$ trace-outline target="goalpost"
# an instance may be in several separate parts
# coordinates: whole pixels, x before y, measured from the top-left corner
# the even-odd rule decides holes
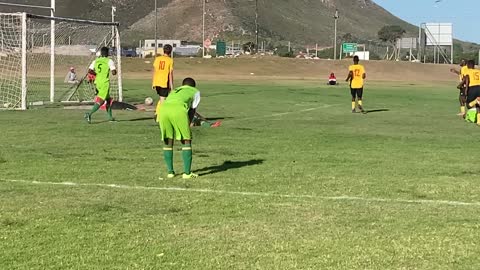
[[[117,76],[111,76],[111,95],[115,100],[122,101],[121,43],[118,28],[118,23],[45,16],[22,13],[0,13],[0,109],[20,109],[24,110],[31,106],[40,105],[56,102],[66,102],[70,101],[81,102],[86,101],[91,102],[95,94],[95,88],[93,83],[87,76],[88,66],[97,56],[101,47],[108,47],[110,51],[110,57],[115,63],[117,67]],[[71,69],[76,75],[76,79],[66,78]]]

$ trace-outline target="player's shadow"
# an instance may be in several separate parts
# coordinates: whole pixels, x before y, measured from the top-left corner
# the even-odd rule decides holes
[[[148,117],[134,118],[133,119],[123,120],[121,121],[127,121],[131,122],[142,121],[150,121],[154,122],[154,120],[153,116]]]
[[[383,112],[387,112],[391,110],[387,109],[375,109],[373,110],[367,110],[366,109],[365,114],[372,113]]]
[[[229,119],[233,119],[233,117],[209,117],[205,118],[206,120],[211,121],[224,120]]]
[[[195,172],[197,172],[200,176],[205,175],[213,174],[233,169],[236,169],[249,166],[258,165],[262,164],[265,160],[263,159],[252,159],[254,160],[242,161],[226,161],[222,164],[213,166],[211,166],[196,170]]]

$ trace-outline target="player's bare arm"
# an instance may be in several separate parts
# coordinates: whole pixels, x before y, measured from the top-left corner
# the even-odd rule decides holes
[[[169,74],[169,81],[170,91],[174,89],[173,76],[173,69]]]
[[[468,94],[470,82],[470,78],[469,75],[466,75],[464,78],[465,82],[464,87],[465,85],[465,92],[467,96]],[[461,89],[460,87],[459,89]]]
[[[345,81],[348,82],[352,80],[353,78],[353,74],[354,76],[353,71],[350,71]]]
[[[451,68],[450,71],[451,72],[457,75],[460,75],[461,74],[460,71],[453,68]]]
[[[457,89],[463,89],[465,85],[466,85],[468,89],[469,80],[469,76],[467,75],[468,76],[464,76],[464,77],[460,83],[457,87]]]
[[[204,121],[208,120],[200,114],[196,112],[195,111],[195,116],[201,120]]]
[[[190,108],[188,112],[189,122],[190,123],[192,123],[194,117],[196,113],[196,108]]]
[[[366,73],[363,73],[362,78],[365,79],[366,79]]]

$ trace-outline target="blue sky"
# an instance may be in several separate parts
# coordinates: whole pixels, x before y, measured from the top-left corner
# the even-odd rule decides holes
[[[425,22],[432,22],[453,23],[453,29],[455,38],[466,41],[480,43],[479,19],[480,17],[480,0],[442,0],[438,3],[434,0],[372,0],[396,16],[415,25]]]

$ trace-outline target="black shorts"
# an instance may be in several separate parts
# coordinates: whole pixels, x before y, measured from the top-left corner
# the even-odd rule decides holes
[[[472,86],[474,87],[469,87],[467,95],[467,104],[475,100],[479,97],[480,97],[480,86]]]
[[[363,88],[355,88],[357,89],[351,88],[351,92],[352,98],[354,98],[358,97],[360,100],[363,96]]]
[[[155,89],[157,93],[160,97],[168,97],[168,96],[170,92],[170,88],[157,87],[156,85]]]

